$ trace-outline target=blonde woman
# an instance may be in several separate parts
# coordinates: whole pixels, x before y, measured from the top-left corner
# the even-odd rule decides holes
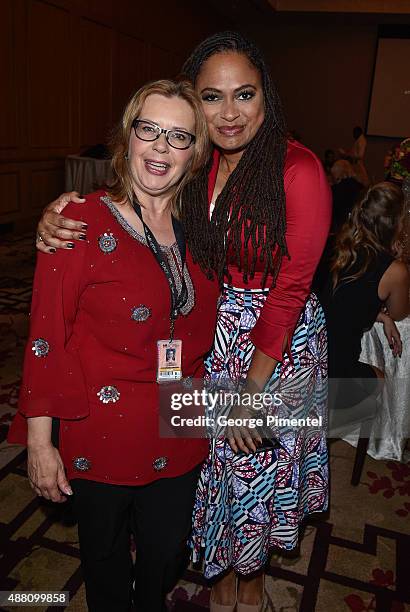
[[[115,138],[112,164],[115,181],[109,191],[98,191],[87,196],[85,204],[68,204],[67,213],[88,228],[87,240],[80,241],[74,250],[59,250],[54,257],[39,253],[34,283],[30,333],[26,351],[19,411],[11,427],[8,441],[28,444],[28,474],[32,488],[47,499],[60,502],[73,493],[88,607],[91,612],[129,612],[133,599],[140,612],[163,612],[165,595],[172,589],[186,560],[188,536],[200,465],[207,453],[207,440],[160,439],[158,432],[157,342],[174,337],[176,343],[182,343],[182,375],[202,377],[204,356],[211,348],[216,317],[217,283],[207,279],[186,248],[180,224],[171,214],[175,200],[209,157],[207,128],[200,101],[190,84],[159,80],[139,90],[130,100]],[[59,423],[59,449],[51,443],[52,423]],[[133,567],[130,555],[130,533],[136,540],[137,558]]]

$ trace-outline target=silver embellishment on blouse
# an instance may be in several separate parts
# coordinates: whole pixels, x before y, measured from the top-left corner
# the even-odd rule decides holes
[[[181,258],[177,242],[173,245],[169,246],[160,245],[160,247],[169,262],[171,272],[175,280],[178,293],[181,291],[182,284],[180,274],[175,262],[175,257],[178,262],[179,269],[181,269]],[[99,198],[108,208],[118,222],[125,230],[132,237],[144,245],[148,246],[145,237],[137,232],[125,219],[113,203],[110,197],[107,195]],[[195,303],[195,292],[191,278],[186,264],[185,263],[183,272],[188,294],[186,303],[181,310],[182,315],[187,315],[192,309]]]
[[[160,471],[164,469],[167,466],[168,462],[168,458],[164,456],[165,457],[160,457],[154,460],[152,465],[155,471]]]
[[[99,396],[100,401],[106,404],[110,402],[114,403],[118,401],[120,397],[120,393],[115,386],[103,386],[97,394],[97,396]]]
[[[147,246],[147,241],[146,243],[145,237],[138,233],[126,220],[121,214],[112,201],[110,197],[106,195],[101,197],[101,201],[105,204],[118,222],[127,232],[130,235],[135,239]]]
[[[131,317],[134,321],[141,322],[143,322],[147,320],[151,315],[151,309],[146,306],[141,304],[139,306],[132,308]]]
[[[91,467],[91,462],[85,457],[76,457],[73,461],[73,466],[75,470],[85,472],[83,471],[88,471]]]
[[[185,388],[190,389],[193,387],[193,380],[191,376],[189,376],[182,379],[182,384]]]
[[[109,233],[105,232],[105,233],[101,235],[98,239],[100,250],[107,254],[110,253],[115,250],[117,246],[117,242],[112,233]]]
[[[161,245],[161,249],[167,258],[171,273],[175,281],[178,294],[179,294],[182,288],[182,284],[180,272],[182,266],[182,262],[179,249],[177,244],[167,247]],[[180,311],[182,315],[188,315],[194,306],[195,304],[195,293],[193,285],[186,263],[183,270],[183,274],[187,290],[187,301]]]
[[[32,351],[34,351],[35,356],[38,357],[45,357],[49,352],[50,348],[49,344],[46,340],[42,338],[38,338],[32,342]]]

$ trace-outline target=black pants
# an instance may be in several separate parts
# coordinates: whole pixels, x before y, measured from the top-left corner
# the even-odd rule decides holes
[[[178,477],[162,479],[150,484],[137,487],[113,485],[80,479],[72,480],[74,509],[77,515],[82,567],[86,589],[88,608],[90,612],[130,612],[134,601],[137,612],[163,612],[165,608],[165,596],[175,585],[186,566],[188,559],[187,539],[191,528],[191,517],[199,471],[198,467],[190,472]],[[136,562],[133,567],[130,551],[130,533],[134,534],[136,545]],[[132,584],[135,579],[135,590],[133,594]]]

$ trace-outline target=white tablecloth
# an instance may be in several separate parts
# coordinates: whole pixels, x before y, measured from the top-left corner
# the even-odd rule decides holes
[[[70,191],[75,190],[84,195],[94,191],[102,186],[111,177],[110,160],[103,160],[85,157],[70,155],[65,159],[65,190]]]
[[[374,420],[373,427],[368,449],[369,455],[376,459],[387,459],[399,461],[405,461],[410,459],[409,454],[405,450],[407,438],[410,437],[410,316],[396,324],[402,337],[403,348],[402,357],[394,357],[383,332],[383,327],[381,323],[375,323],[371,330],[365,333],[362,342],[361,361],[377,367],[385,373],[385,379],[382,394],[381,407]],[[355,445],[357,440],[357,434],[353,433],[343,439]]]

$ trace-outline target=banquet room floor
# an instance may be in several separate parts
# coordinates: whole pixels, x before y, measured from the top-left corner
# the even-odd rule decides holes
[[[410,552],[410,464],[374,460],[368,455],[359,486],[351,487],[350,480],[355,450],[344,441],[337,441],[330,446],[331,476],[331,509],[327,515],[306,524],[299,549],[292,554],[273,553],[269,564],[263,612],[340,612],[345,611],[410,612],[410,585],[408,563]],[[67,609],[74,612],[87,610],[80,569],[77,530],[70,520],[69,512],[39,499],[31,490],[25,476],[25,454],[22,447],[10,446],[5,441],[8,425],[16,409],[21,371],[22,353],[27,332],[32,279],[35,257],[33,236],[27,234],[16,237],[9,235],[1,236],[0,261],[2,272],[0,283],[0,584],[0,590],[70,590],[71,601]],[[169,608],[175,612],[200,612],[208,609],[209,589],[198,568],[190,568],[169,597]],[[47,610],[46,606],[32,608],[37,611]],[[17,609],[5,607],[0,610]]]

